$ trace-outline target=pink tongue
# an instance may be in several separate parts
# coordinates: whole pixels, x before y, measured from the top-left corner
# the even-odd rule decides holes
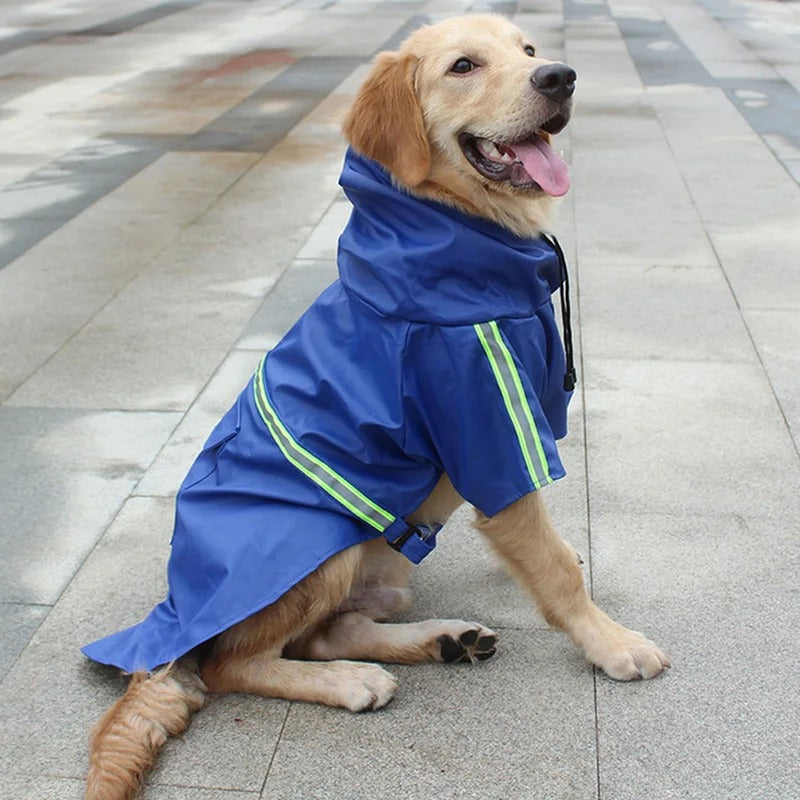
[[[532,141],[512,144],[513,149],[530,177],[540,185],[545,192],[553,196],[562,196],[569,190],[570,182],[567,165],[561,157],[540,136],[535,136]]]

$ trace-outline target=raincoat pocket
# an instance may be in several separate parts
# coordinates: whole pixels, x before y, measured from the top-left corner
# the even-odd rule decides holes
[[[206,479],[216,470],[218,458],[228,443],[239,433],[241,426],[241,418],[240,401],[237,401],[214,428],[185,478],[179,491],[184,491]]]

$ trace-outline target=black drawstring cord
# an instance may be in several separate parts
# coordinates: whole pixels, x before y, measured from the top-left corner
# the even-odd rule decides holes
[[[571,321],[571,308],[569,292],[569,279],[566,259],[559,243],[555,236],[541,236],[553,247],[559,260],[560,282],[559,289],[564,339],[564,347],[566,359],[566,372],[563,385],[564,391],[573,391],[577,383],[577,375],[574,362]]]

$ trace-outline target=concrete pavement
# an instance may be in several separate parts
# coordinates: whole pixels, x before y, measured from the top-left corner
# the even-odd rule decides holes
[[[0,799],[81,798],[88,729],[125,686],[122,678],[83,659],[78,645],[138,620],[163,594],[174,490],[211,427],[240,390],[260,357],[334,274],[335,242],[349,211],[335,184],[344,148],[337,125],[377,50],[394,47],[414,26],[452,13],[493,10],[513,16],[547,57],[566,59],[579,73],[578,105],[571,126],[558,138],[571,164],[573,188],[562,205],[559,232],[574,274],[580,380],[562,453],[569,477],[546,490],[554,518],[584,560],[596,602],[621,621],[652,636],[673,657],[674,669],[655,681],[623,686],[594,673],[563,635],[551,633],[459,513],[440,538],[440,550],[415,572],[415,618],[453,616],[479,620],[502,633],[499,654],[481,667],[393,667],[401,687],[391,706],[368,716],[247,696],[215,698],[183,737],[168,743],[146,789],[147,800],[430,798],[622,800],[800,799],[798,530],[800,521],[800,5],[766,0],[497,2],[386,0],[186,0],[157,4],[134,0],[19,3],[0,3],[0,698]]]

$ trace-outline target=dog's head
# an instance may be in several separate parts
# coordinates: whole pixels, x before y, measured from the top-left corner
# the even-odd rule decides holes
[[[345,134],[355,149],[385,166],[397,181],[413,192],[449,202],[523,232],[545,217],[552,197],[564,194],[570,186],[565,164],[549,145],[550,135],[560,132],[570,119],[576,74],[568,65],[539,58],[532,43],[517,27],[499,15],[456,17],[416,31],[397,52],[381,53],[344,122]]]

